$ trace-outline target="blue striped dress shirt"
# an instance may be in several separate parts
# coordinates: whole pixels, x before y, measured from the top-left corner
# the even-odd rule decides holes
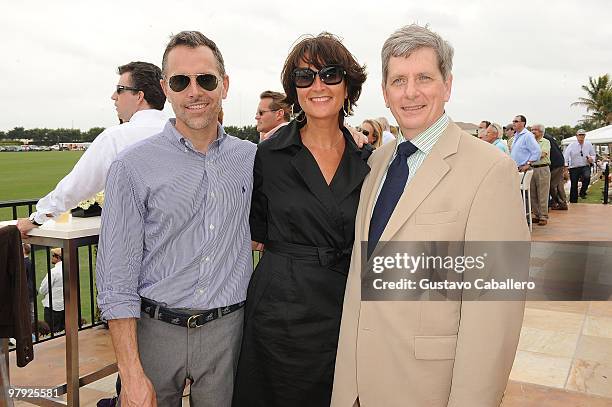
[[[140,317],[140,296],[164,303],[173,308],[210,309],[230,305],[245,300],[248,283],[252,272],[251,242],[248,219],[252,190],[253,165],[256,147],[253,143],[230,136],[219,125],[217,138],[205,154],[195,150],[190,142],[175,129],[172,118],[161,133],[136,144],[123,152],[112,164],[107,177],[98,255],[96,264],[98,301],[103,320]]]
[[[540,146],[536,140],[534,135],[528,129],[524,129],[519,133],[515,133],[515,135],[511,150],[511,158],[517,163],[517,167],[524,165],[529,161],[534,162],[539,160],[541,156],[541,151]]]

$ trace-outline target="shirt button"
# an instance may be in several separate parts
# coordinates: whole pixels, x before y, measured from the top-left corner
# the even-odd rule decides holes
[[[209,228],[210,230],[214,230],[214,228],[215,228],[213,224],[210,224]]]
[[[214,198],[215,196],[214,192],[211,192],[210,195],[211,198]]]
[[[199,289],[198,291],[201,295],[202,293],[203,295],[204,291],[203,289]]]

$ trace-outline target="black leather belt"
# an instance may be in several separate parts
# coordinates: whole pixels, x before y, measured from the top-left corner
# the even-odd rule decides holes
[[[182,327],[192,328],[196,328],[214,320],[238,310],[244,306],[245,302],[243,301],[239,303],[224,307],[217,308],[209,310],[189,310],[163,307],[160,303],[141,297],[141,310],[150,316],[151,318]]]
[[[288,256],[297,261],[304,261],[317,262],[322,266],[328,266],[340,263],[340,262],[349,260],[353,248],[341,249],[337,249],[329,247],[320,247],[303,245],[274,241],[269,241],[265,243],[265,250],[282,255]]]
[[[538,165],[533,165],[530,167],[535,168],[546,167],[550,165],[546,164],[540,164]]]

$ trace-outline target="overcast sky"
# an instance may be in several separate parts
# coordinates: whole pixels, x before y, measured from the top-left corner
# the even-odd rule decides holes
[[[0,101],[0,130],[9,130],[16,126],[57,128],[61,127],[87,129],[98,126],[107,127],[117,123],[116,114],[110,97],[117,82],[116,67],[135,59],[161,64],[161,57],[169,36],[183,30],[199,30],[216,42],[224,56],[230,81],[228,97],[224,102],[225,123],[231,125],[253,125],[259,92],[267,89],[282,90],[279,78],[283,63],[292,46],[301,35],[328,31],[339,36],[361,64],[367,64],[368,77],[351,124],[359,124],[362,119],[384,115],[395,121],[385,107],[380,89],[381,75],[380,49],[384,41],[395,29],[410,23],[428,24],[455,47],[453,91],[446,110],[454,120],[477,123],[484,119],[505,124],[516,114],[524,114],[530,123],[540,122],[548,126],[575,125],[585,111],[569,105],[584,93],[580,88],[589,78],[612,71],[612,25],[610,19],[612,4],[608,0],[536,1],[425,1],[388,0],[344,2],[339,0],[311,1],[96,1],[23,1],[4,2],[0,16],[0,73],[3,97]],[[172,113],[168,103],[165,110]]]

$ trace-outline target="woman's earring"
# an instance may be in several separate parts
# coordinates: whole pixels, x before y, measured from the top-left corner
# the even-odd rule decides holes
[[[298,123],[302,123],[305,119],[305,114],[303,110],[299,110],[301,111],[296,115],[295,116],[294,109],[294,105],[291,105],[291,115]],[[302,118],[300,120],[300,116],[303,114],[304,114]]]
[[[350,99],[346,98],[347,105],[348,105],[346,109],[343,102],[343,112],[345,117],[349,116],[353,114],[351,107]]]

